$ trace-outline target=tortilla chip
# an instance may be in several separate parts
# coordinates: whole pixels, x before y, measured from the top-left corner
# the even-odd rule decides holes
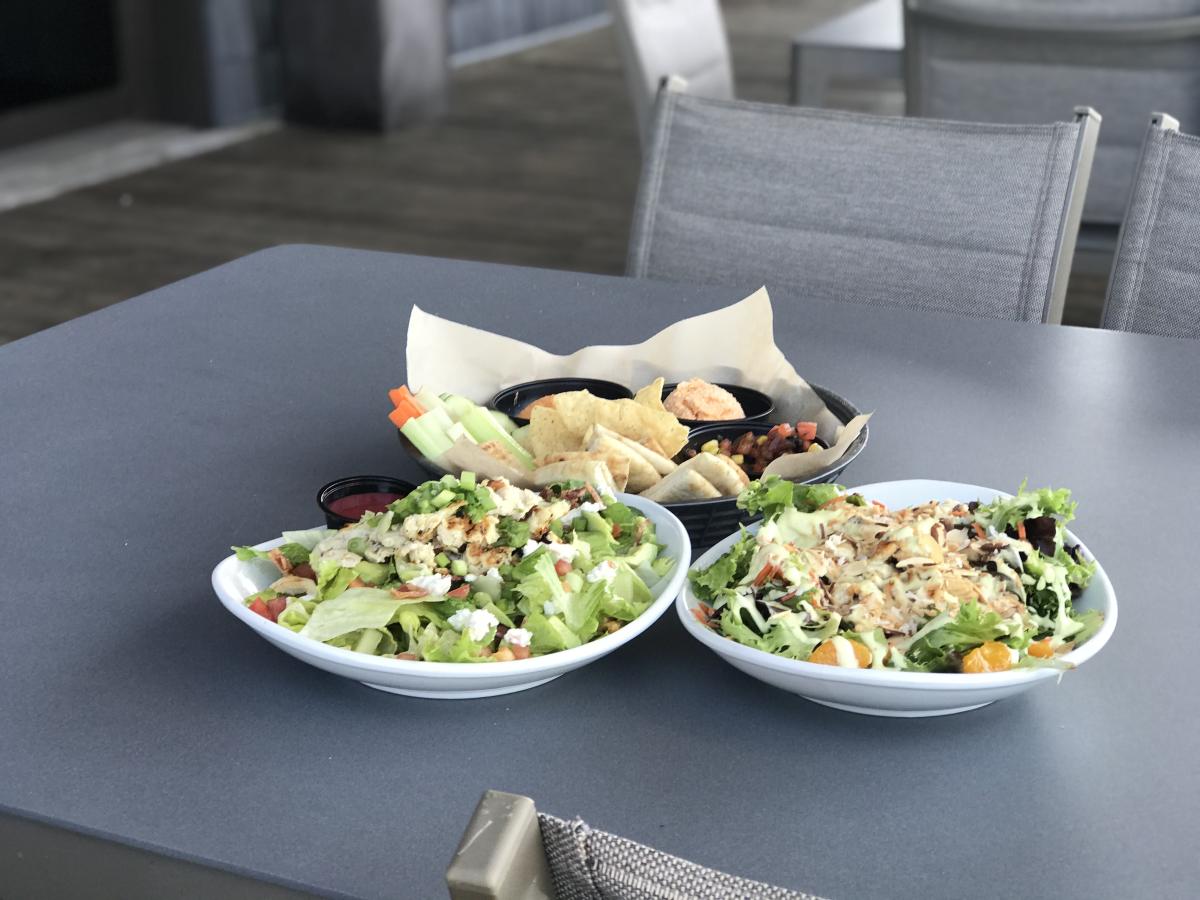
[[[660,377],[635,393],[634,401],[638,403],[659,411],[665,411],[662,395],[666,378]]]
[[[703,499],[715,499],[721,496],[720,491],[709,482],[693,468],[681,466],[642,495],[648,499],[658,502],[679,502]]]
[[[555,411],[561,418],[562,428],[581,442],[589,429],[597,423],[634,440],[652,439],[664,448],[666,456],[675,455],[687,441],[688,430],[671,414],[643,403],[628,399],[608,400],[597,398],[585,391],[557,394]],[[535,421],[539,413],[535,410]]]
[[[616,494],[618,491],[607,466],[603,461],[597,459],[561,461],[538,467],[533,474],[533,480],[536,486],[541,487],[564,481],[583,481],[591,485],[603,494]]]
[[[581,450],[582,446],[582,432],[576,434],[567,428],[559,411],[546,407],[538,407],[532,411],[528,435],[529,448],[535,457],[540,457],[555,453]]]
[[[617,490],[622,492],[626,490],[630,471],[630,461],[627,456],[614,452],[592,451],[570,451],[552,454],[535,459],[536,466],[541,467],[563,462],[603,461],[607,467]]]

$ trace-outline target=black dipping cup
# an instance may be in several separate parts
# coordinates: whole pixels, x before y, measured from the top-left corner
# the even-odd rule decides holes
[[[536,380],[516,385],[503,389],[492,397],[489,406],[513,418],[529,404],[545,396],[565,392],[584,390],[599,398],[611,400],[632,399],[633,393],[629,388],[616,383],[598,379],[564,377]]]
[[[735,422],[749,423],[756,422],[767,422],[774,411],[775,405],[773,399],[764,393],[745,386],[715,382],[716,386],[724,389],[734,396],[741,406],[745,415],[741,418],[729,420],[700,420],[679,418],[679,422],[690,428],[720,423]],[[663,386],[662,398],[665,401],[678,385],[674,383],[668,383]]]
[[[415,485],[406,481],[385,476],[353,476],[332,481],[321,488],[318,493],[317,500],[329,528],[338,529],[358,521],[359,517],[348,517],[335,512],[329,504],[346,497],[363,494],[380,493],[406,496],[415,489]]]

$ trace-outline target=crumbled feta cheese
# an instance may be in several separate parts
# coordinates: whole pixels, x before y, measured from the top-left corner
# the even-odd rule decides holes
[[[569,563],[573,561],[580,551],[580,549],[572,544],[556,543],[549,543],[544,545],[548,551],[560,560],[564,560]]]
[[[501,576],[497,567],[490,567],[486,572],[486,577],[494,579],[501,580]]]
[[[606,508],[603,503],[590,501],[586,501],[562,516],[560,520],[563,525],[569,525],[578,517],[585,512],[599,513]]]
[[[310,592],[299,596],[298,600],[307,601],[312,601],[316,599],[316,595]]]
[[[534,540],[530,539],[522,549],[523,556],[529,556],[542,546],[540,543]]]
[[[558,611],[556,604],[552,601],[546,601],[543,605],[543,611],[544,615],[549,616],[555,615]]]
[[[498,625],[498,620],[489,610],[464,608],[457,611],[446,620],[449,626],[455,630],[461,632],[466,631],[471,639],[475,641],[482,641],[491,629]]]
[[[497,617],[489,611],[484,609],[477,609],[470,612],[467,624],[467,631],[472,641],[482,641],[491,630],[499,624]]]
[[[601,581],[606,581],[610,583],[615,579],[618,571],[616,564],[611,560],[604,560],[596,565],[586,576],[587,581],[593,583]]]
[[[532,637],[532,632],[522,628],[512,628],[507,631],[503,639],[504,642],[514,646],[525,647],[529,647]]]
[[[426,591],[430,596],[442,596],[448,593],[452,587],[452,581],[449,575],[430,574],[418,576],[410,579],[409,583],[414,586]]]
[[[450,616],[447,620],[448,625],[456,631],[461,632],[467,625],[471,615],[474,610],[464,608],[458,610]]]
[[[464,581],[471,583],[475,581],[478,576],[474,574],[468,574],[464,576]]]

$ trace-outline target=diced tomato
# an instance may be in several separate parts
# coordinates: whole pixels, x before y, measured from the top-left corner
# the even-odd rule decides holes
[[[277,621],[280,614],[287,608],[287,597],[276,597],[267,602],[267,608],[270,615],[268,617],[273,621]]]
[[[817,426],[815,422],[796,422],[795,433],[797,438],[803,441],[811,441],[815,440],[817,432]]]
[[[273,620],[266,603],[260,598],[255,598],[249,605],[250,610],[266,618]]]
[[[303,563],[293,566],[292,574],[301,577],[310,579],[315,581],[317,577],[315,572],[311,566],[307,563]]]
[[[572,568],[571,563],[564,559],[558,559],[555,564],[555,570],[557,575],[564,576],[570,572]]]
[[[470,584],[464,584],[447,593],[445,596],[456,599],[462,599],[468,597],[470,593]]]

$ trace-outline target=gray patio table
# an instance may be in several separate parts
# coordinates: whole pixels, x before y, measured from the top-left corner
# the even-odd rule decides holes
[[[294,245],[262,252],[0,348],[0,471],[4,472],[3,615],[0,642],[0,897],[296,896],[300,892],[358,898],[444,897],[443,871],[481,792],[490,787],[534,796],[539,807],[724,870],[832,897],[1194,897],[1200,874],[1195,811],[1200,802],[1200,655],[1195,651],[1194,514],[1200,506],[1200,357],[1195,343],[1095,331],[923,315],[792,296],[775,296],[777,340],[803,374],[876,411],[870,447],[848,473],[850,483],[928,476],[1013,489],[1021,480],[1072,487],[1081,505],[1078,531],[1108,568],[1123,605],[1115,639],[1091,664],[1020,698],[949,719],[895,720],[855,716],[815,705],[747,678],[689,640],[672,612],[639,640],[598,663],[531,691],[482,701],[429,701],[389,695],[316,671],[270,647],[221,609],[209,586],[209,571],[230,547],[319,522],[313,494],[325,480],[352,473],[418,474],[396,445],[384,390],[404,380],[404,333],[411,304],[564,352],[588,343],[638,341],[671,321],[737,300],[758,285],[731,290]]]

